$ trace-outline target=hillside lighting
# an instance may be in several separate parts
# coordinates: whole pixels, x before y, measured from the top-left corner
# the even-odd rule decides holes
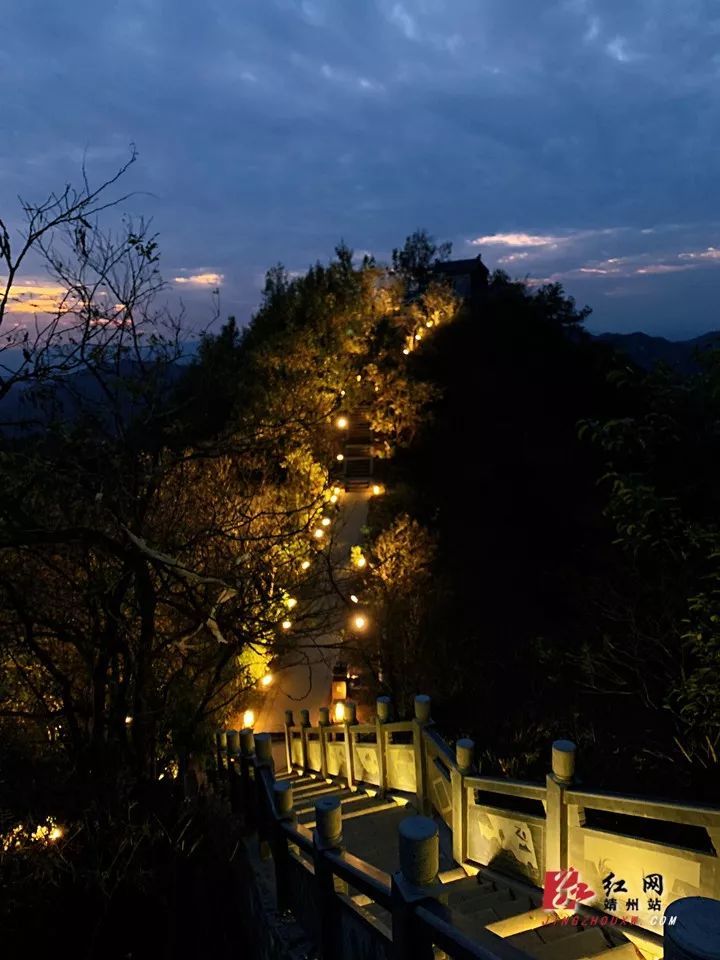
[[[243,714],[243,729],[249,729],[253,727],[255,722],[255,716],[254,711],[250,710],[246,710]]]
[[[328,517],[324,517],[321,521],[322,525],[326,527],[330,525],[331,521],[332,520]]]
[[[365,557],[361,556],[357,558],[356,565],[359,568],[363,568],[365,567],[367,562]]]
[[[332,494],[330,498],[330,503],[334,504],[337,503],[338,498],[336,494]]]
[[[289,609],[293,609],[297,604],[298,600],[292,597],[289,597],[286,602]]]
[[[268,673],[262,677],[260,682],[262,686],[266,688],[270,686],[273,680],[273,675],[270,673]]]
[[[364,630],[367,626],[368,621],[366,617],[360,614],[359,614],[354,617],[352,621],[353,625],[356,630]]]
[[[337,428],[342,430],[348,428],[348,419],[344,416],[340,416],[336,421]]]
[[[56,841],[62,838],[64,834],[64,832],[62,828],[58,826],[53,826],[49,834],[49,840],[52,842]]]
[[[335,706],[335,714],[334,718],[337,723],[339,723],[343,721],[345,717],[345,710],[343,702],[338,702]]]
[[[310,568],[310,561],[308,560],[304,560],[301,564],[301,569],[304,571]]]
[[[287,630],[291,629],[292,625],[292,622],[288,619],[287,619],[283,621],[281,625],[283,630]]]
[[[337,453],[336,459],[338,462],[342,462],[344,459],[344,455],[340,453],[338,455]]]
[[[317,528],[314,532],[314,537],[317,539],[322,539],[325,535],[325,531],[321,528]]]

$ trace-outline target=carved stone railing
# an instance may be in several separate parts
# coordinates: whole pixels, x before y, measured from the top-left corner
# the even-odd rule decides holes
[[[720,937],[720,809],[581,790],[574,785],[576,747],[566,740],[553,743],[551,770],[542,784],[479,776],[474,769],[474,743],[461,739],[452,750],[439,735],[430,718],[430,698],[418,696],[412,721],[390,721],[390,701],[380,698],[374,723],[357,724],[354,704],[346,704],[343,722],[330,724],[327,708],[320,711],[319,725],[313,727],[305,710],[297,727],[289,710],[286,715],[285,740],[288,768],[354,789],[359,786],[412,800],[421,815],[440,818],[452,831],[453,858],[469,875],[483,868],[543,889],[548,875],[574,869],[593,894],[578,910],[589,916],[632,914],[632,927],[622,926],[632,943],[656,957],[663,944],[667,960],[693,960],[697,957],[720,957],[720,943],[709,953],[708,937]],[[417,901],[400,882],[399,894],[388,876],[323,839],[321,799],[317,802],[315,835],[293,821],[290,781],[274,783],[270,737],[246,731],[218,733],[218,762],[229,770],[233,808],[243,808],[248,824],[257,824],[261,841],[275,857],[279,896],[311,933],[349,948],[347,937],[368,937],[378,949],[357,956],[391,956],[388,944],[407,935],[418,950],[415,938],[442,948],[451,937],[455,957],[521,957],[497,936],[484,945],[471,944],[449,923],[438,888],[425,883]],[[392,913],[392,923],[384,927],[343,891],[343,883]],[[405,953],[398,947],[392,956],[431,956],[426,952]],[[318,928],[334,915],[332,935]],[[718,924],[714,935],[707,924]],[[682,914],[682,929],[674,922]]]

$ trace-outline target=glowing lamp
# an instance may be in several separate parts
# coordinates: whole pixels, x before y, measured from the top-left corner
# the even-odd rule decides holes
[[[362,380],[362,377],[359,373],[356,377],[356,381],[359,382]]]
[[[383,491],[382,492],[382,487],[376,484],[372,486],[372,492],[374,496],[380,495]]]
[[[325,531],[321,528],[317,528],[314,532],[314,537],[317,539],[322,539],[325,535]]]
[[[358,614],[353,619],[353,625],[355,629],[360,630],[364,630],[367,625],[367,619],[365,616]]]
[[[255,718],[254,711],[250,710],[246,710],[243,714],[243,728],[246,729],[252,728],[254,726]]]
[[[310,561],[308,560],[304,560],[301,564],[301,568],[303,571],[307,570],[310,566]]]
[[[334,504],[337,503],[338,498],[337,495],[333,494],[329,499],[330,499],[330,502]]]
[[[343,491],[341,487],[337,486],[333,488],[333,494],[337,497],[339,497]]]
[[[328,517],[324,517],[321,521],[322,525],[326,527],[330,525],[331,521],[332,520]]]
[[[125,717],[125,724],[129,726],[130,725],[131,725],[133,720],[132,716],[129,715]]]
[[[357,604],[359,601],[357,596],[353,594],[349,597],[352,602]]]
[[[418,332],[415,336],[415,340],[418,341],[422,340],[422,336],[420,332]]]
[[[271,673],[268,673],[262,677],[260,682],[262,686],[266,688],[270,686],[273,680],[273,677]]]
[[[293,598],[294,597],[289,597],[286,602],[289,609],[293,609],[297,604],[297,599]]]
[[[340,416],[336,421],[336,426],[340,429],[346,429],[348,426],[348,420],[345,416]]]
[[[284,630],[289,630],[292,626],[292,622],[287,619],[283,621],[281,625]]]
[[[339,723],[343,721],[345,717],[345,710],[343,702],[338,702],[335,706],[335,721]]]
[[[338,680],[332,682],[332,697],[334,701],[339,701],[344,700],[347,696],[347,684],[346,680]]]
[[[363,568],[365,567],[367,562],[365,558],[361,556],[357,559],[356,564],[358,568]]]
[[[340,462],[344,460],[344,455],[342,454],[337,454],[336,459],[339,463]]]
[[[408,348],[406,348],[402,351],[405,356],[409,355],[410,351]]]
[[[49,841],[56,841],[62,838],[63,834],[63,829],[55,825],[51,830],[49,836]]]

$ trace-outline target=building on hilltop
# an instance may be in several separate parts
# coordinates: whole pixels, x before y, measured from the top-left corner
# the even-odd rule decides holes
[[[487,290],[489,274],[489,270],[482,261],[480,254],[475,258],[448,261],[436,263],[433,268],[436,275],[442,278],[447,278],[451,283],[456,294],[463,299],[470,301],[475,301],[482,297]]]

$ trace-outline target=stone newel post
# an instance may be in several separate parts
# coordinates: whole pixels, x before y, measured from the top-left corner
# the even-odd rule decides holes
[[[569,740],[557,740],[552,745],[552,771],[546,778],[547,793],[546,798],[547,805],[546,816],[546,871],[557,871],[568,866],[568,824],[565,792],[572,784],[574,778],[576,746]]]

